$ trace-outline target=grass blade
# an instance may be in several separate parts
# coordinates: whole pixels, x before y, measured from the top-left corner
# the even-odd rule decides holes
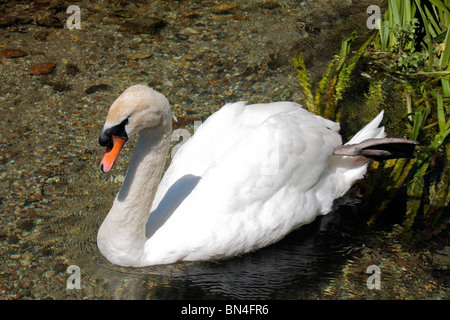
[[[441,55],[439,62],[439,68],[442,69],[447,68],[445,67],[449,66],[450,58],[450,32],[447,32],[444,42],[444,50],[442,54]]]
[[[449,9],[442,1],[438,0],[429,0],[429,2],[438,8],[442,10],[447,13],[450,13],[450,10]]]
[[[445,121],[444,104],[442,94],[441,96],[440,92],[437,92],[437,114],[439,129],[440,132],[443,132],[445,127]]]

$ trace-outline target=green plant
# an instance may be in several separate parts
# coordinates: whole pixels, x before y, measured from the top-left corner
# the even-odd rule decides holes
[[[297,78],[301,87],[302,87],[304,91],[305,99],[304,103],[307,109],[311,112],[315,113],[315,108],[314,99],[311,87],[312,87],[312,82],[308,75],[308,72],[305,66],[302,52],[301,51],[297,57],[293,57],[293,64],[297,71]]]
[[[432,0],[428,1],[418,0],[388,0],[388,9],[379,24],[380,28],[374,48],[377,53],[374,62],[383,69],[394,75],[404,89],[405,103],[405,119],[409,127],[409,137],[414,140],[420,140],[422,144],[421,151],[418,157],[410,160],[402,159],[386,163],[385,168],[391,169],[391,177],[393,182],[387,189],[395,189],[405,185],[408,194],[412,200],[408,202],[405,225],[409,231],[413,221],[421,207],[417,200],[422,198],[427,190],[440,190],[443,179],[448,181],[448,172],[441,177],[428,178],[425,184],[425,177],[431,174],[430,167],[440,148],[448,149],[448,143],[447,139],[450,133],[450,71],[450,32],[447,32],[450,24],[450,1]],[[442,200],[441,205],[448,205],[448,197],[437,197]],[[447,162],[450,161],[447,151]]]
[[[388,8],[382,19],[378,21],[379,31],[374,33],[355,53],[351,54],[350,46],[357,37],[356,33],[343,40],[340,53],[331,60],[313,95],[313,84],[309,77],[301,54],[293,59],[299,82],[305,94],[305,105],[311,111],[332,120],[339,121],[342,109],[347,107],[339,104],[352,83],[351,77],[358,61],[363,56],[372,63],[368,70],[362,70],[370,80],[365,97],[365,111],[369,107],[375,112],[387,105],[384,88],[386,77],[395,82],[395,88],[404,94],[404,110],[394,111],[404,113],[399,118],[405,128],[404,136],[421,143],[417,158],[392,160],[379,164],[372,164],[383,168],[369,179],[388,181],[383,198],[376,204],[378,213],[385,209],[400,189],[406,191],[408,198],[404,224],[406,232],[411,236],[412,225],[420,211],[435,222],[442,211],[435,208],[448,206],[449,197],[448,184],[450,173],[450,146],[448,139],[450,132],[450,31],[450,0],[388,0]],[[366,191],[373,194],[378,183],[372,183]],[[436,162],[441,161],[441,169],[436,170]],[[376,213],[371,221],[376,220]]]
[[[400,46],[404,50],[408,51],[412,49],[416,46],[416,39],[413,35],[417,21],[415,20],[416,6],[409,0],[390,0],[388,3],[388,9],[385,14],[384,18],[380,19],[379,25],[381,44],[381,50],[385,51],[396,46]]]
[[[430,0],[428,5],[426,1],[418,0],[388,0],[388,9],[384,16],[384,20],[380,22],[379,36],[382,50],[391,58],[390,52],[395,55],[388,67],[405,73],[408,77],[405,83],[405,91],[407,91],[406,107],[409,117],[412,121],[411,134],[411,139],[418,139],[422,130],[435,129],[434,137],[429,144],[430,148],[435,149],[439,148],[450,133],[449,129],[450,125],[448,99],[450,95],[450,35],[447,31],[450,21],[450,1]],[[421,51],[416,51],[417,44],[421,44]],[[415,102],[411,100],[412,96],[418,97]],[[442,40],[442,43],[435,43]]]
[[[330,119],[338,121],[340,117],[340,111],[338,107],[338,102],[342,100],[345,92],[351,84],[351,74],[362,55],[367,47],[373,40],[374,35],[371,35],[361,47],[351,56],[351,44],[358,36],[354,33],[343,40],[341,45],[341,49],[338,55],[335,55],[328,65],[327,70],[323,76],[314,95],[312,91],[313,85],[305,65],[301,51],[298,56],[293,58],[293,64],[297,71],[297,77],[305,95],[305,104],[308,110],[314,113]]]

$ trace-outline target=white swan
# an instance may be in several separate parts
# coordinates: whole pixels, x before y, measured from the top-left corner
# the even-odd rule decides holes
[[[378,140],[374,143],[358,144],[368,139],[384,137],[384,127],[378,127],[382,119],[382,113],[363,129],[346,145],[342,146],[338,124],[310,113],[295,103],[287,102],[247,105],[243,102],[228,104],[208,118],[197,130],[194,136],[179,149],[161,181],[171,136],[172,114],[168,101],[163,95],[144,85],[135,85],[124,91],[111,106],[99,140],[100,144],[108,148],[101,164],[102,171],[110,171],[125,140],[139,132],[138,141],[123,184],[109,212],[99,230],[97,241],[100,252],[113,264],[136,267],[185,261],[217,259],[230,257],[258,249],[278,241],[291,231],[314,220],[316,216],[328,213],[335,199],[345,194],[356,180],[364,176],[369,159],[360,155],[388,157],[410,153],[414,147],[414,142]],[[381,144],[380,150],[373,152],[373,145]]]

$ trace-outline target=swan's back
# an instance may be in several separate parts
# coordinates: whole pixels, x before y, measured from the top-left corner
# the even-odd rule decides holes
[[[209,259],[250,251],[277,241],[290,231],[315,219],[321,205],[315,197],[313,188],[327,172],[329,160],[335,148],[341,144],[338,124],[311,114],[299,105],[291,102],[281,102],[250,105],[241,102],[226,105],[203,123],[196,132],[177,152],[158,187],[147,227],[148,243],[154,255],[158,254],[151,242],[163,243],[164,238],[171,239],[168,244],[179,256],[182,246],[186,248],[184,260]]]
[[[274,163],[266,163],[267,167],[261,167],[262,161],[285,161],[288,154],[299,156],[307,147],[318,151],[321,155],[329,142],[327,155],[331,154],[336,146],[340,145],[339,124],[311,114],[296,103],[288,102],[281,102],[247,105],[243,102],[229,103],[212,115],[197,129],[195,134],[177,151],[159,186],[153,205],[153,210],[157,206],[169,187],[179,179],[188,174],[203,177],[207,171],[217,169],[220,164],[225,165],[224,156],[235,160],[238,167],[229,167],[226,173],[231,175],[233,171],[243,168],[255,170],[251,164],[258,164],[263,174],[265,169],[269,170],[274,167]],[[318,145],[314,145],[314,140],[320,140]],[[266,158],[260,158],[265,154],[270,156]],[[244,150],[237,151],[238,146]],[[282,148],[276,151],[276,146]],[[311,153],[307,156],[311,160]],[[252,166],[246,168],[246,164]]]

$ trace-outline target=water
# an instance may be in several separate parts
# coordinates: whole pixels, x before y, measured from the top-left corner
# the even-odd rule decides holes
[[[448,236],[445,232],[447,209],[435,208],[440,214],[433,237],[408,246],[401,241],[402,221],[409,198],[401,196],[382,212],[375,224],[369,225],[374,200],[379,201],[364,183],[354,187],[348,201],[329,214],[294,232],[278,243],[262,250],[226,261],[178,264],[144,268],[122,268],[109,264],[96,249],[96,233],[121,184],[135,141],[131,139],[111,175],[102,174],[98,166],[104,150],[98,146],[97,139],[109,105],[129,84],[148,83],[168,96],[182,126],[192,130],[193,121],[200,121],[226,102],[241,100],[256,102],[285,99],[302,102],[302,97],[290,59],[299,49],[303,50],[313,79],[318,79],[330,59],[339,49],[341,40],[354,30],[365,31],[366,8],[371,1],[252,1],[223,4],[210,1],[184,2],[173,1],[130,4],[92,3],[81,1],[81,30],[62,28],[69,15],[59,3],[7,3],[1,5],[7,14],[0,24],[0,49],[15,48],[28,52],[26,56],[1,60],[0,111],[2,122],[0,129],[0,220],[0,298],[5,299],[324,299],[448,298]],[[380,290],[368,290],[366,268],[371,265],[381,266],[382,286]],[[55,62],[57,68],[50,74],[30,75],[27,68],[43,61]],[[80,289],[67,289],[67,269],[71,264],[80,268]],[[165,20],[164,27],[148,24],[150,15]]]
[[[329,215],[319,218],[313,223],[289,235],[282,241],[272,246],[244,256],[222,261],[209,262],[181,263],[169,266],[157,266],[133,269],[112,266],[99,256],[95,248],[95,243],[85,244],[82,251],[72,248],[68,251],[79,251],[79,256],[71,258],[79,263],[81,270],[88,270],[88,273],[103,277],[104,282],[101,293],[102,297],[106,296],[135,299],[305,299],[309,299],[325,288],[331,278],[337,275],[346,259],[358,253],[362,248],[358,243],[356,230],[362,227],[362,221],[356,216],[357,212],[351,207],[342,207]],[[82,246],[81,242],[72,243],[72,246]]]

